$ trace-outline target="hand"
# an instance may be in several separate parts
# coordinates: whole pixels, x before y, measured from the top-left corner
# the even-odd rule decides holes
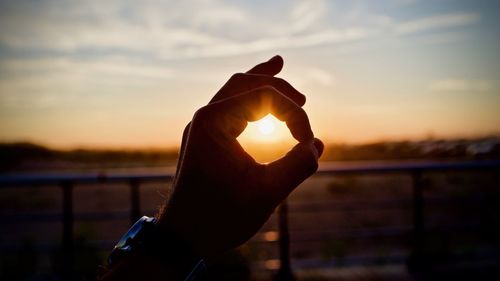
[[[247,72],[233,75],[207,105],[198,110],[184,131],[179,162],[171,196],[166,207],[160,215],[159,222],[160,227],[173,231],[192,246],[192,250],[201,257],[207,257],[218,254],[240,245],[253,236],[267,220],[277,206],[302,182],[317,170],[319,157],[323,150],[323,145],[319,139],[315,139],[305,112],[301,107],[305,102],[305,97],[284,80],[273,76],[282,71],[283,59],[277,55],[270,60],[256,66]],[[256,121],[269,113],[286,122],[293,136],[299,143],[282,158],[267,164],[257,163],[241,146],[236,139],[244,130],[248,121]]]

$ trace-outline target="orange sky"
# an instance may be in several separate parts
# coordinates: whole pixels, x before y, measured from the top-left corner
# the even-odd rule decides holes
[[[118,2],[87,1],[69,4],[51,1],[40,1],[22,5],[16,1],[0,3],[0,141],[32,141],[55,147],[133,147],[152,148],[173,147],[179,144],[182,130],[197,108],[206,104],[217,90],[233,73],[244,71],[276,54],[281,54],[285,60],[284,70],[278,76],[286,79],[308,98],[305,107],[316,135],[328,142],[356,142],[433,137],[473,137],[500,133],[500,67],[499,4],[494,1],[376,1],[346,1],[342,3],[327,1],[286,1],[259,5],[242,1],[228,3],[193,0],[179,3],[163,2],[146,2],[137,7]]]

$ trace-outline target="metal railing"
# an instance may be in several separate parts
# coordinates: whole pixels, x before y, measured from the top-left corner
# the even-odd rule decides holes
[[[74,265],[74,241],[73,228],[75,217],[73,210],[73,189],[76,184],[111,183],[128,183],[130,190],[130,207],[129,216],[131,224],[141,216],[140,195],[141,184],[153,182],[167,182],[173,179],[174,173],[130,174],[66,174],[22,175],[0,175],[0,189],[16,187],[49,186],[60,186],[62,195],[62,247],[64,254],[64,267],[69,275]],[[478,170],[500,170],[500,160],[484,160],[482,161],[440,162],[414,162],[384,163],[385,162],[352,164],[342,163],[322,163],[315,177],[326,176],[376,174],[405,174],[411,176],[412,182],[412,200],[414,249],[422,247],[425,230],[424,203],[422,177],[423,173],[447,171]],[[294,278],[290,261],[288,219],[288,208],[286,200],[278,209],[280,269],[278,271],[278,280],[290,280]],[[418,260],[418,250],[416,253],[413,259]]]

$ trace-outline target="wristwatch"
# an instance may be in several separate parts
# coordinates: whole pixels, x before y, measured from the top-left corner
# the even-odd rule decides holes
[[[157,220],[152,217],[143,216],[133,224],[131,228],[125,233],[114,247],[109,256],[107,261],[110,268],[111,268],[121,260],[132,252],[139,251],[145,254],[161,259],[163,259],[166,253],[161,251],[168,251],[168,249],[160,249],[163,247],[157,247],[159,241],[158,232],[156,225]],[[192,281],[199,280],[206,271],[206,265],[203,259],[199,259],[194,265],[185,279],[185,281]],[[161,240],[168,239],[168,237],[166,237]]]

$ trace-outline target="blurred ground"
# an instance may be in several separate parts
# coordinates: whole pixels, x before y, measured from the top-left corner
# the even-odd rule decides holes
[[[426,236],[420,254],[426,257],[426,261],[418,271],[433,272],[429,275],[410,273],[407,263],[414,250],[412,242],[413,225],[412,196],[412,180],[410,175],[361,175],[313,177],[302,184],[289,198],[289,211],[292,267],[298,280],[407,280],[418,277],[424,280],[453,273],[459,277],[476,275],[480,272],[494,273],[500,264],[500,216],[500,174],[496,171],[479,171],[475,172],[456,172],[428,173],[423,175]],[[60,270],[61,254],[60,246],[62,225],[60,221],[61,189],[57,187],[3,188],[0,192],[1,230],[0,234],[1,264],[1,280],[36,280],[52,276]],[[129,226],[129,189],[127,184],[104,184],[76,185],[74,191],[76,270],[85,276],[93,276],[97,265],[103,262],[113,244]],[[274,214],[259,233],[237,251],[214,262],[210,272],[213,280],[270,280],[279,266],[277,219]],[[149,183],[141,186],[141,204],[144,214],[152,216],[168,194],[169,183]]]

